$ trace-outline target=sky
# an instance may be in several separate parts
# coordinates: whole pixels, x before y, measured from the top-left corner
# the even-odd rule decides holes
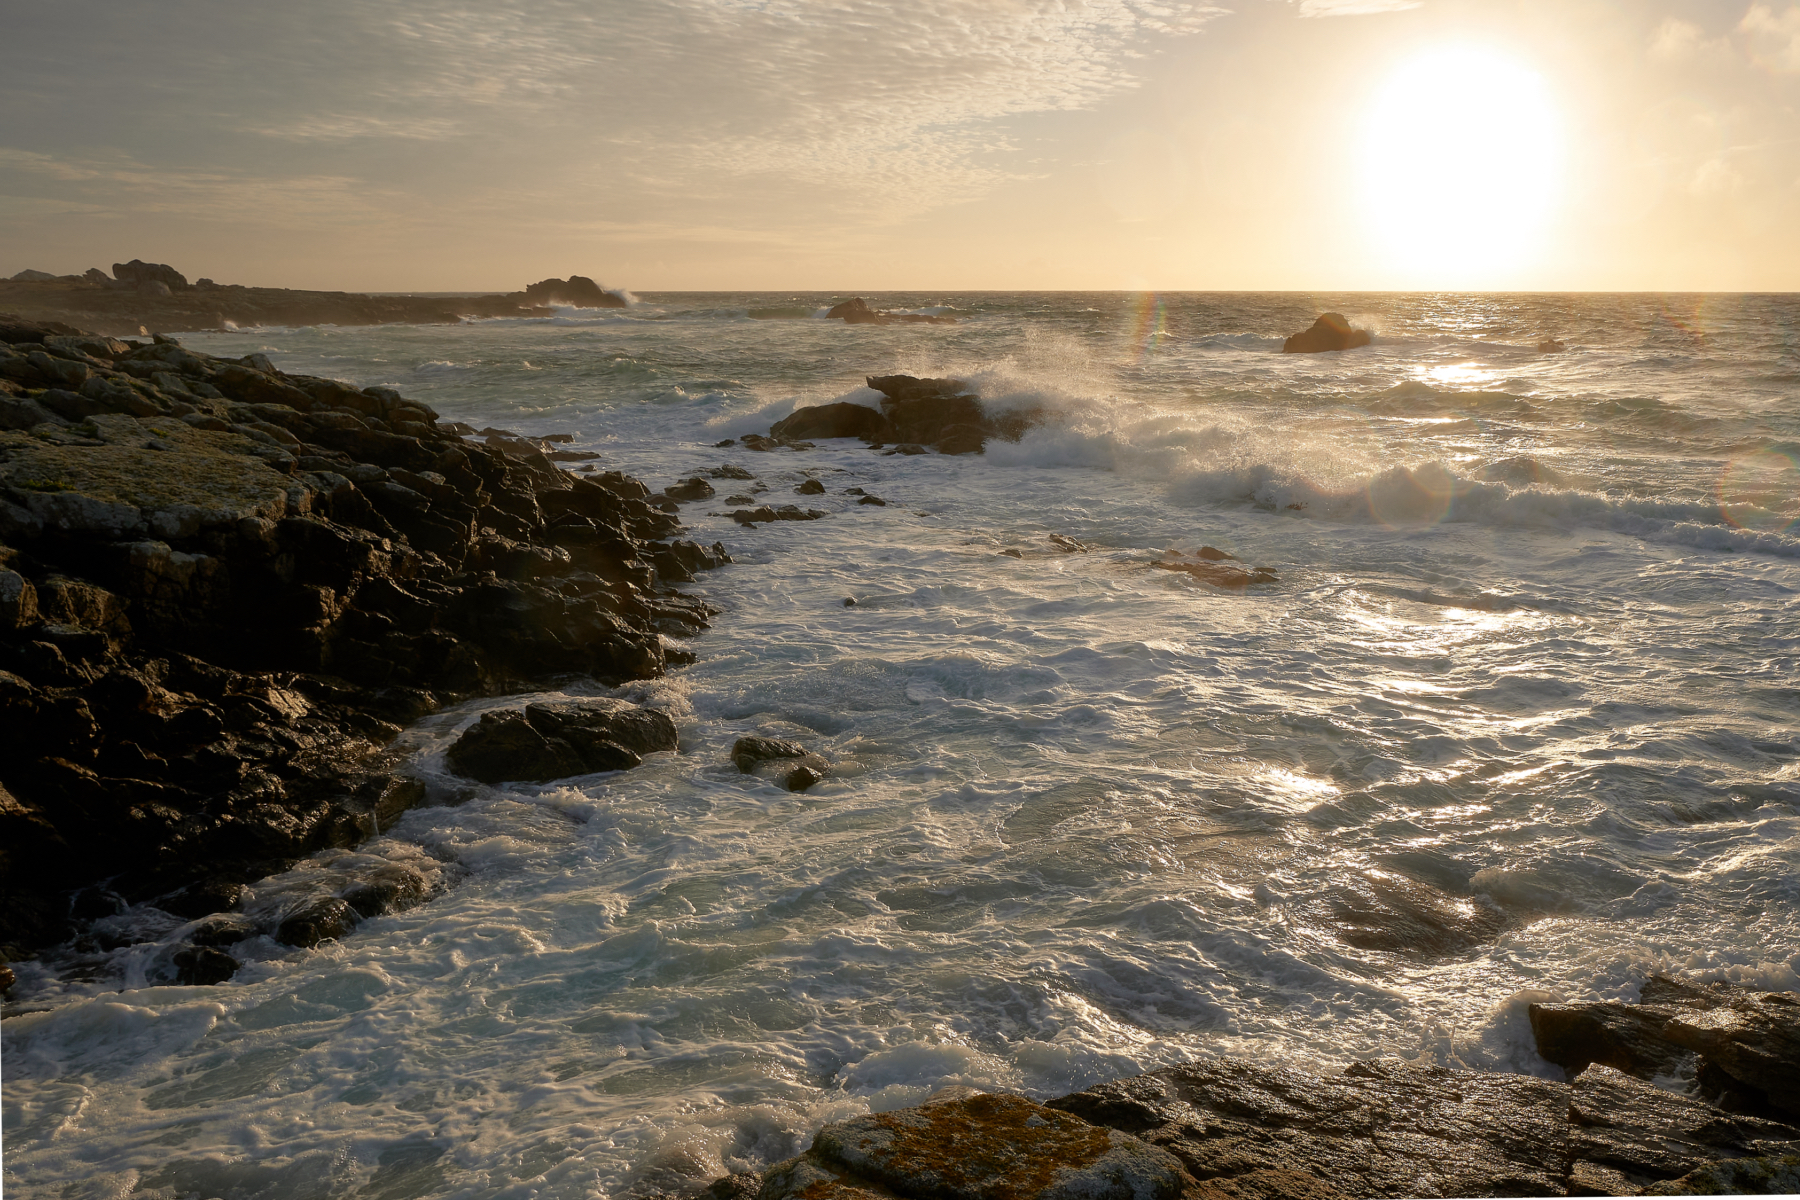
[[[553,0],[426,3],[419,0],[0,0],[0,275],[30,268],[70,274],[138,257],[225,283],[356,290],[509,290],[576,272],[631,290],[1800,290],[1800,3],[1700,0]]]

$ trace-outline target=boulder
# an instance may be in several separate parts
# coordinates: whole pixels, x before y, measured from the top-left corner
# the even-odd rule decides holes
[[[177,982],[183,985],[211,986],[229,981],[238,969],[240,963],[220,950],[205,946],[191,946],[174,954],[171,961],[176,969]]]
[[[1190,1183],[1176,1158],[1129,1135],[1095,1126],[1021,1097],[978,1093],[825,1125],[805,1154],[775,1166],[765,1176],[759,1200],[839,1200],[879,1196],[945,1200],[1175,1200]]]
[[[1283,353],[1319,353],[1345,350],[1370,345],[1371,337],[1367,331],[1352,328],[1347,318],[1338,313],[1328,312],[1319,317],[1310,328],[1287,338],[1283,348]]]
[[[594,772],[630,769],[641,763],[643,754],[676,749],[678,738],[672,719],[660,711],[639,708],[621,701],[587,700],[532,704],[521,710],[488,711],[450,747],[446,759],[454,772],[489,784],[510,780],[539,782]]]
[[[274,936],[278,942],[300,948],[310,948],[324,941],[340,939],[352,931],[357,923],[356,913],[345,901],[332,897],[315,899],[303,905],[280,922]]]
[[[827,776],[830,771],[829,763],[822,757],[791,741],[755,736],[737,738],[732,751],[732,761],[742,773],[755,775],[779,783],[789,791],[803,791]]]
[[[1792,993],[1759,993],[1736,996],[1709,1010],[1690,1009],[1676,1014],[1663,1028],[1663,1035],[1678,1046],[1697,1052],[1735,1080],[1761,1092],[1774,1107],[1794,1118],[1800,1118],[1800,996]]]
[[[134,259],[129,263],[114,263],[112,269],[113,277],[121,283],[142,291],[148,291],[151,285],[159,284],[169,290],[153,293],[166,296],[178,291],[189,290],[189,283],[186,277],[167,264],[157,264],[147,263],[139,259]]]
[[[1547,1196],[1563,1194],[1569,1086],[1529,1077],[1406,1065],[1387,1060],[1357,1063],[1334,1077],[1232,1059],[1171,1067],[1094,1087],[1048,1104],[1095,1124],[1129,1133],[1173,1154],[1198,1181],[1222,1189],[1212,1195],[1257,1195],[1275,1171],[1356,1197]],[[1306,1195],[1304,1188],[1276,1194]]]
[[[892,440],[891,425],[882,412],[865,405],[843,402],[799,409],[771,426],[770,436],[779,439],[843,438],[852,437],[874,442]]]
[[[795,493],[803,495],[816,495],[823,494],[826,490],[823,484],[815,479],[808,479],[803,481],[794,488]]]
[[[883,324],[882,315],[872,310],[862,298],[858,297],[835,305],[828,310],[826,315],[828,319],[842,319],[848,324]]]

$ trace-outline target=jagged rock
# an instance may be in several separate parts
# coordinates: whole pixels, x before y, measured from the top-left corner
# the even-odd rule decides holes
[[[1197,1180],[1218,1187],[1243,1179],[1246,1192],[1257,1186],[1251,1175],[1276,1171],[1311,1177],[1351,1197],[1562,1195],[1569,1086],[1533,1078],[1405,1065],[1383,1061],[1358,1063],[1332,1077],[1229,1060],[1170,1067],[1098,1086],[1050,1103],[1052,1107],[1136,1136],[1175,1155]]]
[[[1800,1128],[1747,1116],[1730,1116],[1711,1106],[1634,1078],[1612,1067],[1596,1064],[1585,1069],[1573,1082],[1569,1114],[1571,1123],[1568,1143],[1573,1175],[1588,1189],[1606,1187],[1609,1194],[1629,1194],[1648,1183],[1680,1177],[1713,1160],[1800,1152]]]
[[[1346,317],[1338,313],[1325,313],[1308,329],[1287,338],[1283,348],[1283,353],[1316,353],[1338,351],[1365,346],[1372,342],[1367,330],[1353,329]]]
[[[522,305],[553,305],[560,304],[591,308],[627,308],[629,303],[621,297],[603,290],[593,279],[572,274],[567,280],[552,278],[529,285],[521,294]]]
[[[785,505],[778,508],[763,505],[755,508],[733,510],[730,515],[738,524],[747,525],[779,521],[800,521],[821,519],[829,514],[819,510],[802,510],[793,505]]]
[[[760,1200],[822,1200],[883,1195],[938,1200],[1176,1200],[1188,1181],[1175,1158],[1128,1135],[1094,1126],[1021,1097],[979,1094],[828,1124],[819,1131],[808,1153],[773,1167],[764,1177]]]
[[[453,744],[446,756],[456,773],[491,784],[506,780],[543,781],[592,772],[630,769],[641,763],[643,754],[676,749],[678,732],[667,714],[615,701],[593,700],[528,705],[522,710],[489,711]]]
[[[776,782],[790,791],[803,791],[824,779],[830,772],[829,763],[822,757],[791,741],[755,736],[737,738],[730,757],[741,773],[750,774]]]
[[[1664,1027],[1662,1034],[1677,1045],[1699,1053],[1731,1077],[1767,1096],[1769,1103],[1793,1117],[1800,1118],[1800,997],[1790,993],[1761,993],[1733,997],[1721,1005],[1705,1011],[1690,1010],[1677,1014]]]

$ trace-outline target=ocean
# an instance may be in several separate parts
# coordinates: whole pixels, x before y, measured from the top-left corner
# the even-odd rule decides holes
[[[435,327],[261,329],[187,336],[191,348],[399,390],[473,426],[556,434],[658,488],[728,464],[752,472],[681,512],[696,541],[723,541],[735,562],[681,587],[722,609],[689,667],[611,692],[668,710],[682,746],[631,771],[527,786],[473,786],[446,773],[444,747],[500,697],[443,710],[405,731],[400,746],[432,797],[359,852],[425,864],[443,885],[436,898],[307,952],[253,939],[235,980],[216,987],[150,986],[156,942],[20,964],[3,1036],[5,1189],[18,1197],[260,1200],[617,1197],[686,1189],[795,1154],[824,1121],[911,1104],[948,1083],[1049,1097],[1173,1062],[1230,1054],[1321,1069],[1372,1056],[1561,1077],[1535,1053],[1524,1006],[1536,998],[1632,998],[1648,972],[1674,970],[1779,989],[1800,981],[1800,295],[873,294],[874,306],[957,317],[956,325],[847,326],[819,315],[840,294],[644,294],[630,308]],[[863,377],[896,373],[967,379],[992,407],[1041,409],[1042,424],[981,456],[887,456],[850,441],[766,453],[719,445],[810,404],[878,401]],[[798,795],[736,772],[728,749],[749,732],[792,738],[833,760],[830,779]],[[1374,331],[1373,346],[1339,354],[1283,356],[1280,341],[1328,309]],[[1151,564],[1209,545],[1276,579],[1233,590]],[[724,501],[735,491],[826,511],[823,520],[739,527]]]

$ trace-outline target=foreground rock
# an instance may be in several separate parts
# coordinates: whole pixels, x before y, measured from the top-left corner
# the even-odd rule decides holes
[[[825,1125],[807,1153],[769,1169],[757,1194],[761,1200],[851,1200],[879,1196],[917,1197],[925,1200],[1175,1200],[1188,1182],[1177,1159],[1131,1136],[1107,1130],[1017,1096],[974,1094]]]
[[[1338,351],[1366,346],[1371,343],[1371,335],[1365,330],[1352,328],[1347,318],[1338,313],[1325,313],[1308,329],[1287,338],[1283,348],[1283,353],[1317,353]]]
[[[947,454],[981,453],[992,438],[1015,442],[1043,416],[1037,409],[989,412],[966,381],[893,375],[867,378],[867,385],[883,395],[879,410],[847,402],[801,409],[771,427],[769,439],[788,444],[803,438],[857,437],[875,446],[896,443],[902,451],[923,452],[927,445]]]
[[[19,320],[58,322],[76,328],[127,337],[143,333],[273,325],[344,325],[456,323],[470,317],[549,317],[555,304],[624,309],[629,302],[583,276],[544,280],[512,293],[467,297],[382,296],[217,284],[207,278],[191,283],[174,267],[135,260],[113,264],[113,276],[94,267],[82,275],[56,276],[30,270],[0,282],[0,313],[16,314]]]
[[[677,749],[677,730],[667,714],[618,701],[588,700],[527,705],[524,709],[487,712],[450,747],[446,757],[453,770],[466,777],[493,784],[506,780],[544,781],[592,772],[624,770],[640,765],[645,754]]]
[[[119,902],[183,904],[184,887],[257,880],[323,848],[348,846],[391,823],[422,790],[393,776],[377,752],[408,722],[460,698],[521,690],[573,675],[613,683],[654,676],[693,657],[663,639],[704,628],[710,609],[663,586],[726,560],[722,549],[677,539],[679,521],[650,507],[645,485],[618,473],[569,474],[536,443],[442,424],[430,409],[392,391],[279,372],[260,354],[231,361],[196,353],[169,339],[122,341],[4,320],[0,350],[0,729],[0,861],[9,898],[0,915],[0,952],[10,958],[63,939],[101,912],[71,919],[70,892],[103,877]]]

